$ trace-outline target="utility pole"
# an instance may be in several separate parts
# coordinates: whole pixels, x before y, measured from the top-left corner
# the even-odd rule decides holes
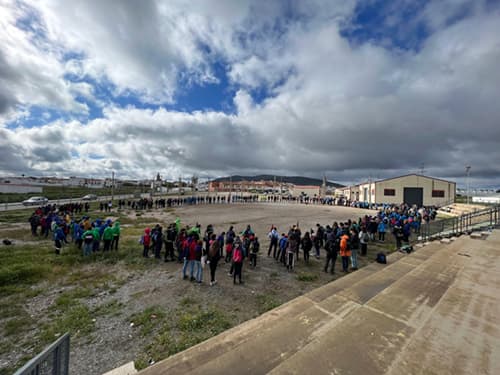
[[[468,205],[469,203],[469,196],[470,192],[469,179],[471,166],[466,166],[466,185],[467,193],[467,197],[466,201]]]
[[[114,197],[114,191],[115,177],[115,173],[116,172],[112,171],[112,179],[111,184],[112,182],[111,191],[111,200],[113,203]]]
[[[425,170],[425,163],[422,163],[421,166],[421,170],[420,172],[422,173],[420,173],[423,177]]]

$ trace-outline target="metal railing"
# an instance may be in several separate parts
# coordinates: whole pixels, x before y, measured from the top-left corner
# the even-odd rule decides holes
[[[500,205],[496,205],[488,208],[464,214],[460,216],[441,220],[432,221],[421,226],[420,235],[420,239],[424,241],[439,237],[457,235],[471,232],[477,230],[491,229],[500,225]]]
[[[67,375],[69,371],[70,341],[70,337],[69,333],[66,333],[46,348],[39,354],[14,373],[14,375]]]

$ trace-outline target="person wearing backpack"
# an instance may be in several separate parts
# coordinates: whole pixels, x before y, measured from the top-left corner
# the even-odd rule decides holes
[[[228,242],[226,245],[226,250],[225,263],[227,263],[231,261],[232,260],[233,242]]]
[[[161,259],[161,252],[163,244],[163,238],[162,227],[158,225],[154,233],[154,248],[155,258],[157,259]]]
[[[84,256],[88,256],[90,255],[92,251],[94,238],[94,234],[92,230],[90,229],[89,229],[82,233],[83,247],[83,254]]]
[[[109,251],[111,247],[111,243],[113,239],[113,229],[111,225],[113,224],[109,223],[107,227],[104,229],[103,234],[103,240],[104,244],[103,251],[105,252]]]
[[[215,278],[216,271],[219,259],[220,259],[220,243],[216,238],[216,234],[212,235],[212,240],[207,256],[207,263],[209,264],[210,270],[210,278],[211,276],[210,286],[214,286],[217,282]]]
[[[276,228],[277,227],[272,226],[270,231],[268,235],[270,242],[268,252],[268,257],[270,256],[271,252],[272,249],[273,251],[273,257],[276,259],[279,236],[278,232]]]
[[[338,249],[335,243],[336,239],[333,237],[331,238],[330,238],[326,241],[324,246],[326,251],[326,260],[324,268],[324,272],[327,273],[328,271],[329,265],[331,261],[331,265],[330,274],[334,274],[335,265],[337,257],[337,253]]]
[[[236,242],[233,250],[233,254],[232,258],[234,267],[233,280],[233,284],[236,284],[236,279],[238,276],[239,280],[239,284],[242,284],[242,278],[243,256],[243,252],[241,247],[241,243],[237,242]]]
[[[306,232],[301,242],[302,248],[304,255],[304,259],[307,265],[309,262],[309,254],[313,246],[313,243],[310,237],[310,236],[309,232]]]
[[[197,283],[201,285],[203,278],[203,269],[202,265],[203,251],[203,241],[199,239],[196,243],[194,265],[196,270],[195,273],[195,278]]]
[[[151,230],[150,228],[146,228],[140,240],[140,242],[143,246],[143,257],[148,258],[149,256],[149,250],[151,243],[151,237],[150,232],[151,234]]]
[[[367,232],[366,231],[365,227],[363,227],[362,226],[361,231],[359,234],[359,242],[361,246],[361,254],[362,256],[366,256],[367,254],[367,245],[369,240],[369,236]]]
[[[93,246],[92,248],[93,252],[97,252],[100,251],[100,238],[101,240],[100,228],[96,226],[92,229],[94,236]]]
[[[56,229],[53,234],[54,241],[55,245],[55,253],[59,255],[62,251],[63,243],[68,243],[62,227],[62,225],[61,225],[56,228]]]
[[[168,228],[164,239],[165,245],[165,256],[164,261],[168,263],[168,257],[170,257],[170,260],[173,261],[175,260],[174,251],[174,243],[176,239],[176,237],[175,226],[171,224]]]
[[[111,245],[111,249],[113,249],[116,251],[118,251],[118,245],[121,231],[120,227],[120,223],[118,220],[114,222],[113,227],[113,237]]]
[[[250,263],[255,269],[257,262],[257,255],[260,249],[260,244],[258,240],[258,237],[255,237],[252,241],[250,245]]]
[[[285,265],[285,259],[286,249],[288,242],[288,236],[284,233],[282,233],[279,242],[279,250],[277,256],[277,260],[278,260]]]
[[[287,242],[286,253],[286,263],[287,271],[293,271],[295,262],[294,256],[299,245],[295,236],[295,232],[291,232],[288,243]]]
[[[83,229],[82,225],[79,224],[75,222],[74,224],[73,231],[73,237],[76,245],[79,250],[83,249],[82,248],[83,241],[82,236],[84,232]]]
[[[349,236],[345,232],[340,238],[340,252],[339,252],[342,259],[342,266],[343,272],[347,273],[348,271],[349,262],[349,258],[351,255],[351,251],[349,247]]]

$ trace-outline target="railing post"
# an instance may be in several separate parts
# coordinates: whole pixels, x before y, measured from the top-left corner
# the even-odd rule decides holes
[[[60,373],[60,363],[59,346],[57,346],[53,352],[53,363],[52,374],[55,375],[59,375]]]

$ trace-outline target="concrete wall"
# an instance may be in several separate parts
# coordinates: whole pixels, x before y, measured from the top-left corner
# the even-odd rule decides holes
[[[42,193],[43,189],[42,187],[38,186],[26,185],[16,184],[12,184],[8,183],[10,184],[0,184],[0,193]]]
[[[456,187],[455,183],[419,175],[409,175],[391,179],[379,181],[375,183],[375,189],[376,203],[380,203],[399,204],[403,203],[405,187],[412,187],[423,188],[423,204],[427,206],[432,205],[442,205],[455,201]],[[432,197],[432,190],[440,190],[444,191],[444,197]],[[395,196],[388,196],[384,195],[384,189],[395,189]]]
[[[358,188],[359,192],[359,197],[358,201],[372,203],[377,203],[376,200],[376,187],[375,183],[371,182],[373,183],[366,183],[360,184]]]

